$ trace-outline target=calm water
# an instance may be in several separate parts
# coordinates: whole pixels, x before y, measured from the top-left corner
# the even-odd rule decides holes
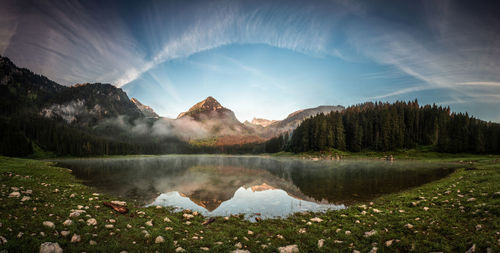
[[[207,216],[223,216],[233,214],[245,214],[247,218],[258,216],[265,218],[274,217],[285,217],[291,213],[305,211],[323,211],[329,209],[340,209],[360,201],[367,201],[384,194],[396,192],[442,178],[454,170],[449,166],[430,163],[398,161],[394,162],[376,161],[315,161],[284,158],[271,158],[255,156],[172,155],[171,155],[166,156],[96,159],[79,159],[58,161],[60,165],[70,168],[76,176],[86,184],[106,193],[138,201],[146,205],[158,205],[195,210]]]

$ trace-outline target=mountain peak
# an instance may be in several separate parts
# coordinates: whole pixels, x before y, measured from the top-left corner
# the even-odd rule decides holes
[[[131,102],[133,102],[142,113],[145,117],[154,118],[159,118],[159,117],[154,111],[152,108],[146,105],[142,104],[139,100],[135,98],[130,98]]]
[[[197,103],[193,106],[186,112],[179,114],[178,118],[179,118],[197,113],[209,112],[218,110],[225,109],[216,99],[211,96],[210,96],[205,99],[204,100]]]

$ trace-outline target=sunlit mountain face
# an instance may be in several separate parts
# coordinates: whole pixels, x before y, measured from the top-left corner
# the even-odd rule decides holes
[[[146,206],[166,206],[173,207],[177,210],[189,209],[207,216],[224,216],[243,213],[247,218],[260,217],[264,218],[277,217],[285,217],[297,212],[335,210],[363,201],[368,201],[383,194],[395,192],[438,179],[454,170],[448,165],[409,162],[361,161],[319,161],[271,158],[252,156],[171,155],[159,157],[102,159],[59,160],[59,165],[69,167],[77,177],[87,184],[109,194],[134,200]]]
[[[281,120],[292,111],[324,105],[351,105],[367,101],[419,100],[421,104],[449,105],[453,111],[465,111],[484,120],[500,121],[500,113],[495,109],[500,107],[500,55],[498,35],[500,31],[500,7],[498,1],[482,1],[480,5],[472,1],[417,1],[410,4],[399,1],[288,0],[268,1],[221,0],[211,1],[94,1],[23,1],[8,0],[0,2],[0,54],[8,57],[17,65],[46,76],[59,83],[68,86],[78,83],[110,83],[125,90],[129,96],[154,109],[159,115],[174,118],[192,105],[208,96],[214,96],[225,106],[232,109],[240,122],[256,117],[271,120]]]

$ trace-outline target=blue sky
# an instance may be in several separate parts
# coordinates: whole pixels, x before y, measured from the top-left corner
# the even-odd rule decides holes
[[[500,6],[492,1],[349,1],[342,0],[318,1],[140,1],[7,1],[0,2],[0,54],[10,57],[16,64],[44,75],[64,85],[87,82],[108,82],[127,91],[129,95],[152,107],[162,116],[173,117],[208,96],[213,96],[225,106],[233,110],[241,121],[259,117],[271,119],[282,119],[295,110],[329,104],[347,106],[368,101],[419,100],[420,104],[433,103],[450,106],[453,111],[466,111],[478,118],[500,122],[500,30]]]

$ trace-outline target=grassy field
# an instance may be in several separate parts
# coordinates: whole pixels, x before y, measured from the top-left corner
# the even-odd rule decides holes
[[[182,213],[175,213],[166,208],[142,208],[128,202],[129,214],[120,214],[103,205],[103,201],[118,200],[110,196],[100,194],[93,189],[83,185],[64,168],[58,168],[45,161],[0,157],[0,252],[5,248],[9,252],[37,252],[43,242],[57,242],[64,252],[173,252],[177,251],[194,252],[229,252],[240,248],[254,252],[279,252],[279,247],[296,244],[300,252],[352,252],[356,250],[367,252],[374,249],[380,252],[429,252],[433,251],[452,252],[464,252],[472,248],[477,252],[500,252],[500,156],[448,155],[410,151],[394,153],[396,159],[417,159],[453,162],[463,164],[462,168],[443,179],[406,191],[381,197],[369,203],[360,203],[345,210],[322,213],[303,213],[294,215],[286,219],[272,219],[251,223],[237,216],[219,217],[213,223],[202,225],[205,218],[198,215],[188,220]],[[386,155],[380,153],[342,154],[349,158],[377,158]],[[69,217],[76,210],[83,210],[78,217]],[[305,154],[300,157],[326,156],[324,154]],[[161,243],[156,243],[160,235],[165,240]],[[95,219],[97,223],[89,226],[90,219]],[[53,224],[43,224],[50,220]],[[291,154],[278,154],[285,157]]]

